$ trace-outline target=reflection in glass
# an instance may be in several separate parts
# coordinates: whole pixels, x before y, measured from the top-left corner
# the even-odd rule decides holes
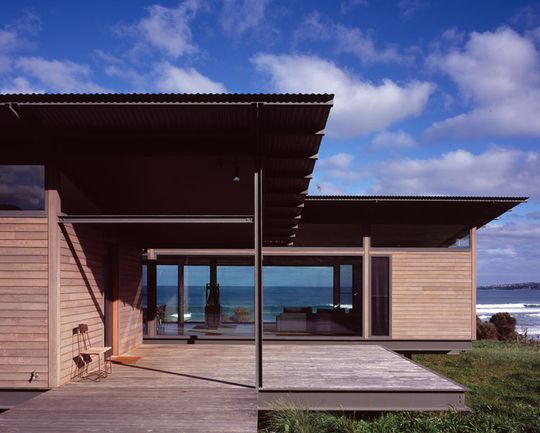
[[[354,288],[353,265],[346,265],[336,266],[332,264],[325,266],[264,266],[264,311],[265,333],[280,335],[359,335],[361,331],[360,323],[361,312],[353,303],[354,292],[360,288]]]
[[[156,310],[157,332],[159,334],[165,331],[166,326],[169,324],[178,324],[178,265],[157,265],[157,301]]]
[[[390,328],[390,261],[389,257],[371,257],[371,335],[376,336],[389,336]]]
[[[147,336],[148,330],[147,322],[148,320],[148,284],[147,265],[142,265],[142,279],[141,283],[142,289],[142,300],[143,322],[143,334]]]
[[[45,209],[45,177],[43,165],[0,165],[0,211],[15,210],[39,211]]]
[[[218,266],[217,271],[217,277],[220,287],[221,316],[222,322],[227,322],[239,324],[249,323],[253,323],[254,317],[254,271],[252,266]]]
[[[206,286],[209,281],[210,275],[210,271],[209,266],[187,265],[184,268],[184,311],[183,316],[184,322],[205,323],[205,317],[204,308],[206,303],[205,294]]]

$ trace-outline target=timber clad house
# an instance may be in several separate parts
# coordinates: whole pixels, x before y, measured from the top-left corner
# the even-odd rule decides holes
[[[464,408],[464,387],[415,364],[402,355],[425,352],[457,352],[470,349],[476,330],[476,230],[527,199],[516,197],[379,196],[308,196],[307,192],[334,97],[328,94],[21,94],[0,96],[1,159],[0,164],[0,407],[10,407],[48,389],[62,388],[34,399],[85,388],[86,380],[67,386],[88,368],[80,352],[80,324],[87,324],[91,346],[109,346],[112,357],[135,356],[141,370],[158,351],[160,361],[180,355],[183,376],[202,376],[201,368],[208,363],[208,375],[230,367],[216,383],[248,381],[256,407],[268,410],[279,398],[314,409],[380,410]],[[111,376],[87,386],[95,390],[107,387],[110,393],[129,367],[127,362],[114,364]],[[18,408],[0,415],[0,425],[11,416]],[[235,359],[231,365],[225,358],[233,346]]]

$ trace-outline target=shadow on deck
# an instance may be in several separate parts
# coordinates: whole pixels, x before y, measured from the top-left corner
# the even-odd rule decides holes
[[[215,432],[256,432],[258,409],[273,409],[277,404],[290,403],[311,409],[348,410],[445,410],[452,407],[465,411],[464,396],[466,388],[379,346],[343,345],[267,345],[264,350],[264,389],[257,393],[254,385],[255,361],[254,345],[157,345],[142,345],[129,353],[124,363],[114,365],[112,375],[98,383],[89,381],[68,384],[43,394],[0,415],[0,432],[95,432]]]

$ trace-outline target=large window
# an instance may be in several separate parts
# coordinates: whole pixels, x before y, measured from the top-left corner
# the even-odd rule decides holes
[[[361,335],[361,258],[345,260],[350,263],[342,263],[342,259],[303,257],[290,258],[266,260],[272,264],[264,267],[263,273],[264,283],[264,333],[277,336],[298,335]]]
[[[371,336],[390,336],[390,257],[383,257],[373,256],[371,259]]]
[[[0,211],[41,211],[45,210],[45,177],[43,165],[0,165]]]

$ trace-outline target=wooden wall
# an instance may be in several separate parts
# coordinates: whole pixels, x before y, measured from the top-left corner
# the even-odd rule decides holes
[[[472,284],[472,256],[470,251],[444,251],[438,252],[394,251],[390,254],[392,258],[392,339],[470,340],[474,338],[471,319],[474,315],[476,307],[473,303]]]
[[[125,244],[120,246],[119,251],[119,353],[125,353],[135,346],[142,343],[142,286],[141,282],[142,274],[142,251],[134,246]]]
[[[89,226],[66,224],[61,236],[61,313],[61,374],[60,383],[68,382],[76,370],[73,358],[78,354],[77,337],[73,335],[73,329],[82,322],[89,325],[91,344],[97,346],[104,346],[104,266],[105,238],[101,232]],[[119,306],[118,310],[119,338],[119,354],[125,353],[135,346],[142,343],[142,294],[141,290],[142,254],[140,249],[127,243],[120,243],[118,261]]]
[[[47,245],[48,229],[46,217],[35,218],[31,217],[14,218],[10,217],[0,217],[0,384],[0,388],[43,388],[48,386],[48,266]],[[39,375],[38,380],[29,383],[30,373],[35,370]]]
[[[73,359],[78,353],[78,347],[77,336],[73,334],[73,329],[82,323],[88,324],[90,338],[93,345],[102,346],[104,338],[103,316],[104,310],[103,284],[104,240],[100,232],[88,226],[66,224],[61,231],[60,240],[61,255],[60,266],[60,384],[70,381],[76,369]]]

